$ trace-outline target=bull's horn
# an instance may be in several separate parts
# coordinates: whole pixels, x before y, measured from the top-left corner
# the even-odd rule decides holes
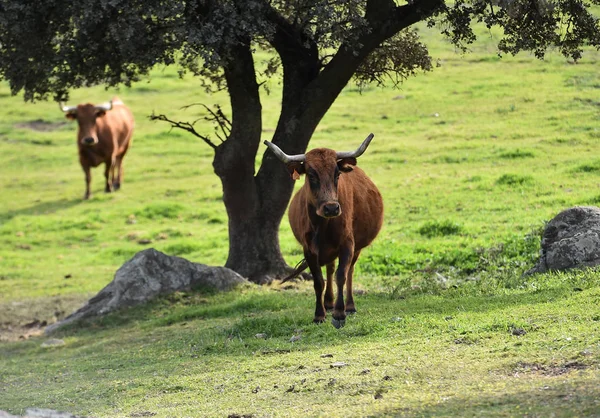
[[[78,107],[74,106],[67,106],[62,102],[58,102],[60,110],[66,113],[76,111]]]
[[[99,105],[96,105],[95,108],[97,110],[101,110],[108,111],[112,109],[113,105],[112,99],[110,102]]]
[[[341,152],[337,152],[337,159],[352,158],[350,157],[356,158],[362,155],[366,150],[374,136],[372,132],[355,151]]]
[[[265,140],[264,143],[281,161],[285,163],[296,162],[305,162],[306,158],[305,154],[288,155],[284,152],[277,146],[271,142]]]

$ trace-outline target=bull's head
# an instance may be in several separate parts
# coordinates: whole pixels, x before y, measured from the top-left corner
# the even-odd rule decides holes
[[[331,149],[321,148],[314,149],[305,154],[288,155],[273,143],[267,141],[263,141],[281,161],[285,163],[293,179],[297,180],[301,174],[306,174],[306,181],[308,185],[311,202],[315,207],[317,215],[326,218],[338,217],[341,213],[341,209],[338,199],[338,180],[340,173],[352,171],[357,162],[356,158],[363,154],[374,136],[371,133],[355,151],[345,152],[337,152]]]
[[[66,106],[59,102],[59,107],[65,114],[66,118],[72,120],[77,119],[79,127],[78,141],[81,145],[88,146],[92,146],[98,144],[98,138],[96,124],[96,119],[105,115],[106,112],[112,109],[112,101],[103,105],[81,104],[77,106]]]

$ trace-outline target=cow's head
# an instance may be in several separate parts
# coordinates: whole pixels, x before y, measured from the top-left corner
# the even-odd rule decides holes
[[[67,119],[78,121],[79,128],[78,137],[78,143],[84,146],[92,146],[98,144],[98,138],[96,124],[96,119],[105,115],[106,112],[112,109],[112,101],[104,105],[82,104],[76,106],[65,106],[61,103],[59,103],[60,109],[64,112]]]
[[[338,217],[341,213],[341,208],[338,201],[338,179],[341,173],[351,171],[357,163],[356,159],[364,153],[374,135],[370,134],[357,150],[349,152],[337,152],[331,149],[321,148],[314,149],[305,154],[291,155],[285,154],[279,147],[268,141],[264,142],[280,160],[285,163],[293,179],[297,180],[301,174],[306,174],[306,182],[310,191],[309,198],[316,209],[317,215],[326,218]]]

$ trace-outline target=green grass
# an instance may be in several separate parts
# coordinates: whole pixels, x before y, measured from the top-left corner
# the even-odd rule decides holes
[[[174,67],[154,70],[150,81],[117,92],[99,87],[73,92],[71,101],[105,101],[116,93],[131,107],[137,120],[134,141],[124,163],[125,175],[122,191],[104,195],[101,168],[92,171],[92,200],[82,202],[84,179],[76,157],[75,130],[53,103],[25,103],[0,84],[0,405],[0,409],[20,414],[28,407],[45,407],[94,416],[327,416],[599,416],[600,327],[598,271],[522,276],[536,261],[544,223],[569,206],[599,204],[597,140],[600,136],[598,53],[590,50],[576,66],[551,53],[543,62],[526,55],[496,58],[493,34],[485,34],[469,55],[455,54],[445,42],[424,31],[431,53],[442,64],[432,72],[406,81],[399,90],[372,87],[362,92],[348,85],[318,128],[310,145],[351,150],[371,131],[376,137],[359,163],[379,186],[385,202],[385,223],[377,240],[363,252],[356,269],[357,315],[348,318],[345,328],[311,324],[314,299],[310,282],[288,286],[247,287],[223,294],[182,293],[61,331],[64,347],[41,348],[46,338],[34,335],[40,322],[52,322],[69,314],[111,281],[116,270],[135,253],[148,247],[210,265],[223,265],[227,256],[227,224],[220,183],[212,171],[212,150],[199,140],[146,118],[154,111],[181,120],[197,120],[200,107],[181,108],[189,103],[217,103],[228,109],[226,95],[208,96],[193,77],[178,78]],[[269,95],[263,93],[264,139],[269,139],[276,124],[281,97],[277,80],[272,80]],[[291,266],[302,257],[285,219],[280,231],[282,252]],[[212,127],[199,125],[197,129],[212,133]]]

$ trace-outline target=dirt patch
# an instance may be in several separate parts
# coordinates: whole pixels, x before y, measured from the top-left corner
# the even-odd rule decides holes
[[[515,373],[531,373],[546,376],[558,376],[566,374],[574,370],[584,370],[590,366],[578,361],[573,361],[557,365],[549,365],[534,363],[524,363],[520,362],[516,364]]]
[[[43,334],[45,327],[62,319],[85,304],[90,295],[63,295],[52,297],[0,303],[0,342],[11,341],[25,340],[35,336]]]
[[[40,119],[15,124],[14,127],[24,129],[28,129],[40,132],[49,132],[57,130],[68,124],[68,122],[51,122]]]
[[[37,336],[43,334],[44,329],[48,322],[44,321],[35,320],[27,324],[15,326],[11,324],[4,323],[0,324],[0,342],[23,340],[29,339],[31,337]]]

